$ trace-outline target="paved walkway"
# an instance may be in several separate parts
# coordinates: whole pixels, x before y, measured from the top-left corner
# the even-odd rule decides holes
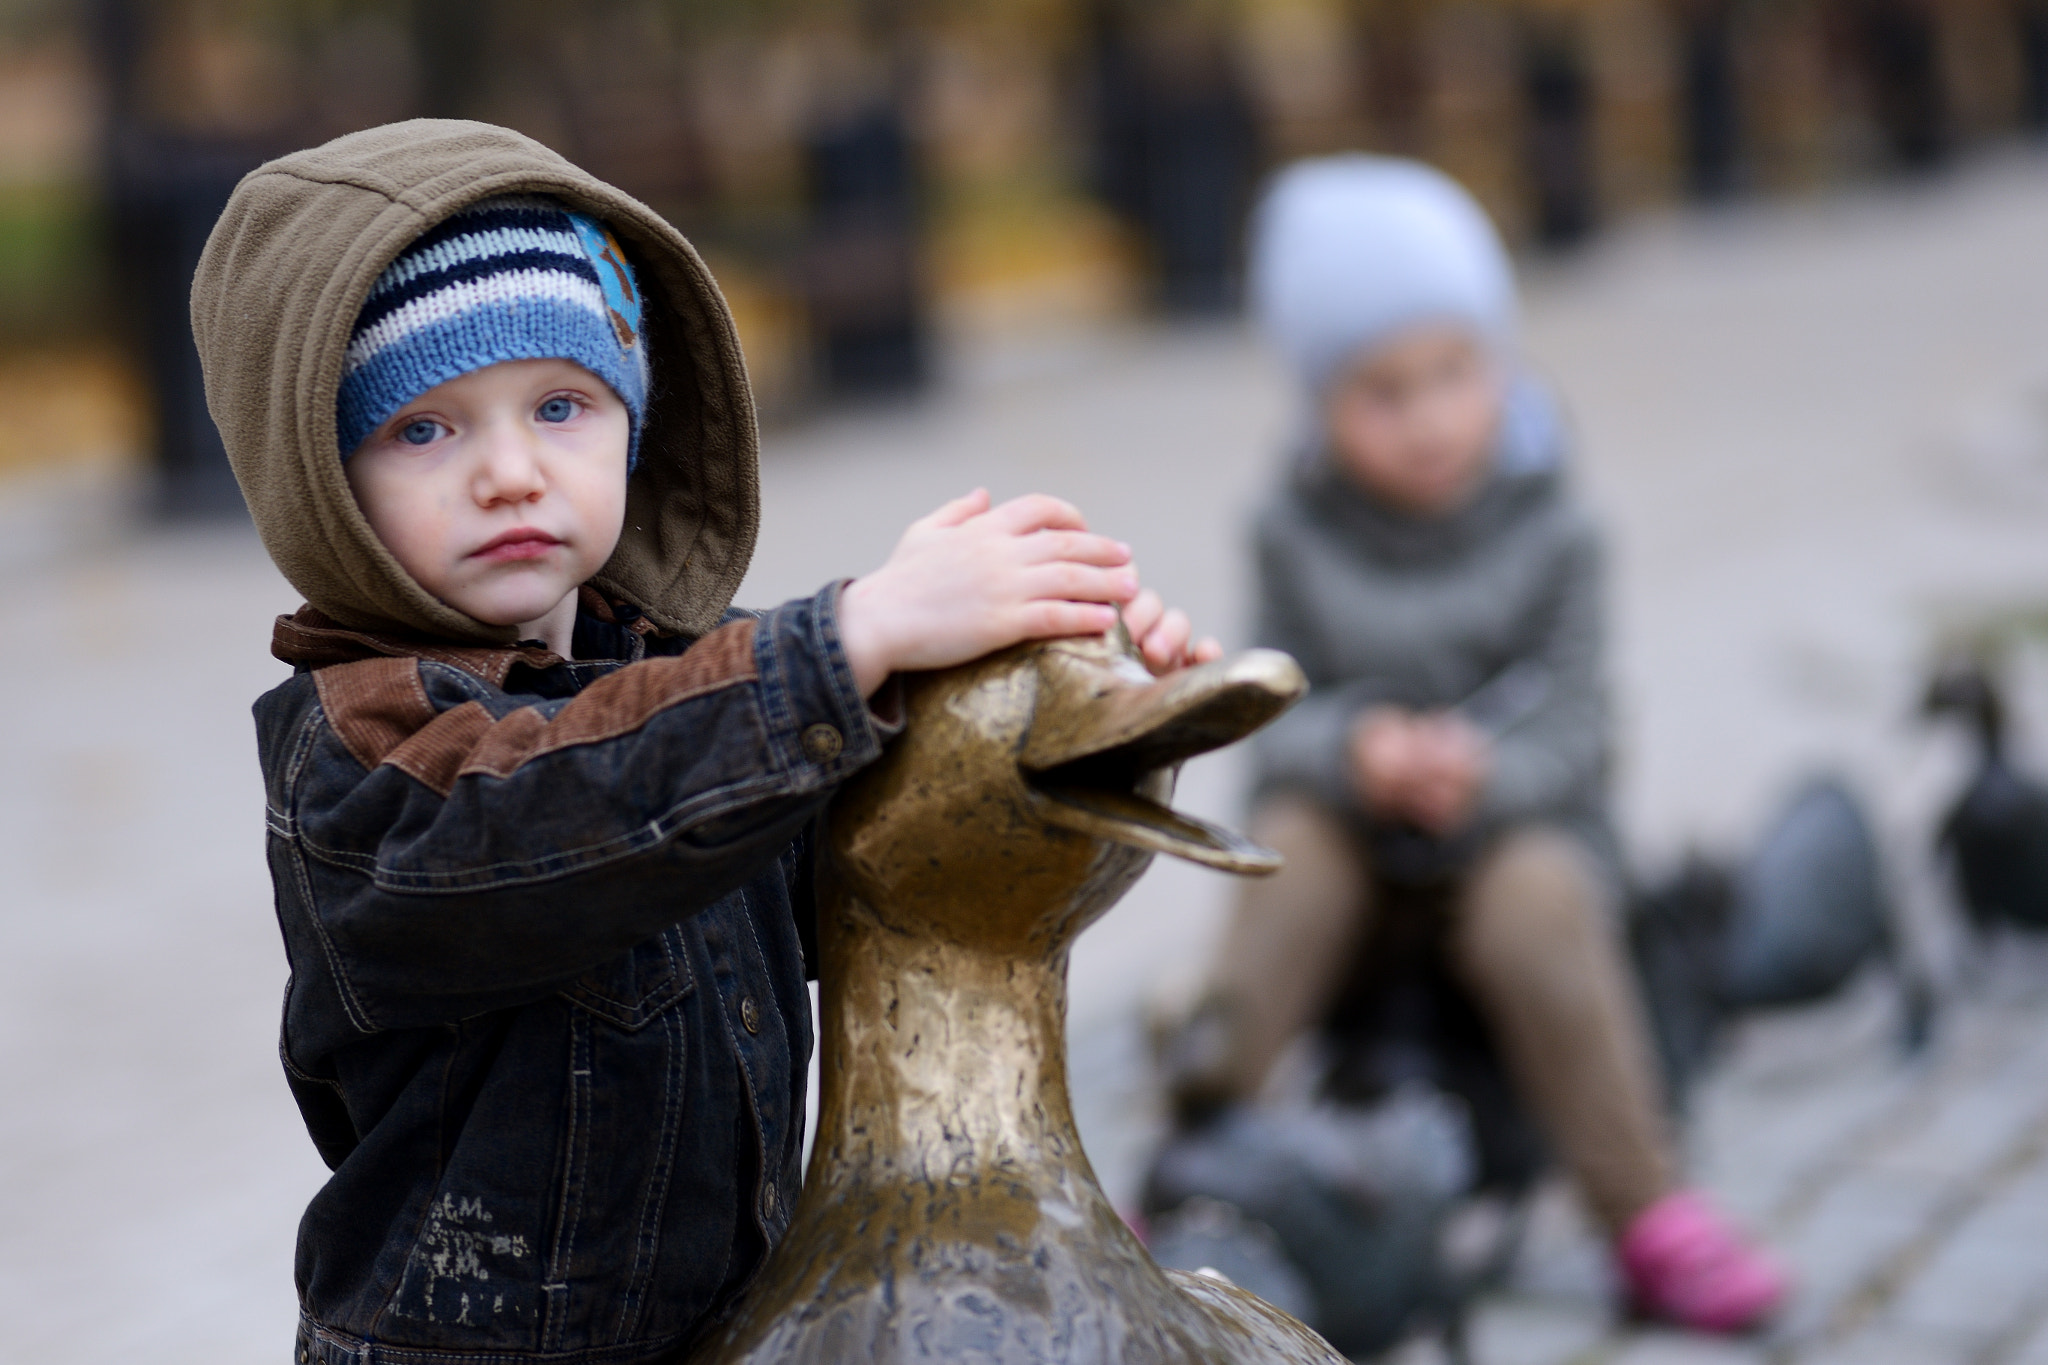
[[[1961,772],[1962,747],[1908,718],[1921,667],[1941,633],[2048,590],[2048,164],[2017,160],[1978,167],[1937,188],[1638,225],[1532,283],[1531,351],[1570,394],[1585,437],[1581,471],[1616,532],[1616,645],[1624,755],[1619,791],[1634,850],[1653,867],[1692,842],[1720,848],[1747,836],[1774,794],[1816,764],[1846,771],[1880,811],[1922,953],[1956,979],[1957,948],[1923,852],[1930,813]],[[60,481],[0,485],[0,629],[18,660],[0,679],[0,1076],[0,1359],[49,1365],[278,1359],[290,1332],[292,1229],[321,1173],[278,1077],[273,1033],[283,968],[268,905],[247,702],[281,674],[265,652],[269,617],[294,603],[249,536],[137,533],[105,489]],[[1481,1322],[1482,1365],[1554,1361],[2012,1362],[2048,1358],[2035,1317],[2047,1300],[2048,962],[2010,953],[1960,993],[1932,1054],[1913,1066],[1892,1056],[1883,983],[1806,1015],[1754,1022],[1701,1100],[1693,1147],[1699,1176],[1786,1250],[1808,1287],[1780,1338],[1732,1348],[1608,1328],[1600,1258],[1562,1196],[1548,1204],[1524,1273]],[[1075,337],[978,359],[935,401],[770,433],[763,548],[742,600],[771,601],[877,561],[908,517],[969,486],[1064,492],[1138,547],[1148,576],[1230,638],[1243,616],[1242,520],[1291,421],[1288,388],[1235,330]],[[1079,946],[1074,965],[1074,1078],[1090,1151],[1113,1195],[1130,1194],[1154,1109],[1135,1023],[1146,992],[1202,960],[1230,887],[1177,864],[1159,868]],[[1228,755],[1190,767],[1182,800],[1198,812],[1233,818],[1242,768]],[[2028,654],[2022,707],[2044,734],[2048,666]]]
[[[1693,1168],[1723,1201],[1768,1238],[1798,1275],[1802,1291],[1783,1321],[1759,1341],[1719,1342],[1616,1323],[1605,1262],[1561,1190],[1546,1195],[1510,1288],[1480,1309],[1473,1340],[1481,1365],[2042,1365],[2048,1358],[2048,1129],[2048,1003],[2040,989],[2048,960],[2024,951],[1972,987],[1983,995],[1952,1008],[1933,1056],[1902,1065],[1894,1050],[1889,992],[1873,981],[1828,1007],[1754,1025],[1701,1098],[1693,1132]],[[1419,1341],[1397,1354],[1398,1365],[1436,1365],[1443,1357],[1433,1342]]]

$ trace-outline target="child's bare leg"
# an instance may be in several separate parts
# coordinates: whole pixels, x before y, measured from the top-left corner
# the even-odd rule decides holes
[[[1456,967],[1491,1023],[1512,1074],[1602,1224],[1614,1235],[1673,1187],[1676,1172],[1641,1009],[1587,854],[1575,839],[1559,831],[1531,828],[1511,831],[1479,862],[1463,893],[1452,948]]]

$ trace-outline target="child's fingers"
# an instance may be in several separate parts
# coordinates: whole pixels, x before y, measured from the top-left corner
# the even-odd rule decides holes
[[[1168,671],[1180,664],[1192,629],[1191,622],[1183,610],[1171,609],[1163,614],[1155,627],[1142,638],[1141,650],[1148,665],[1156,672]]]
[[[1157,591],[1147,588],[1140,591],[1123,609],[1123,622],[1133,640],[1142,643],[1158,623],[1165,610],[1163,601]]]
[[[1042,530],[1087,531],[1085,520],[1077,508],[1063,500],[1045,494],[1027,494],[994,507],[988,514],[994,525],[1013,534],[1023,535]]]
[[[1020,577],[1021,596],[1027,600],[1060,599],[1076,602],[1123,604],[1140,592],[1135,576],[1127,568],[1103,568],[1066,561],[1053,561],[1024,569]]]
[[[1107,567],[1126,565],[1132,559],[1129,546],[1104,536],[1081,531],[1047,529],[1019,537],[1024,563],[1040,563],[1052,560],[1067,560]]]
[[[1220,641],[1214,637],[1205,637],[1193,646],[1189,653],[1189,662],[1195,664],[1212,662],[1222,658],[1224,652]]]
[[[1044,639],[1070,636],[1103,634],[1113,627],[1117,619],[1115,608],[1107,605],[1085,602],[1042,599],[1021,604],[1013,617],[1017,639]]]
[[[950,500],[913,524],[918,527],[935,529],[957,526],[988,510],[990,503],[990,494],[986,488],[977,488],[966,495]]]

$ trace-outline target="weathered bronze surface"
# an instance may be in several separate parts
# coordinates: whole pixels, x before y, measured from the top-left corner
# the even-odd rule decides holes
[[[1073,1128],[1065,1071],[1065,973],[1072,939],[1115,902],[1159,851],[1246,874],[1274,870],[1277,858],[1240,837],[1173,813],[1164,806],[1179,761],[1247,735],[1293,702],[1306,686],[1292,659],[1260,650],[1154,681],[1123,643],[1091,639],[1022,647],[909,685],[907,731],[881,763],[846,788],[833,807],[821,905],[823,1082],[819,1134],[793,1222],[734,1321],[695,1355],[695,1365],[747,1362],[1236,1363],[1340,1365],[1342,1358],[1303,1325],[1229,1285],[1158,1268],[1102,1195]]]

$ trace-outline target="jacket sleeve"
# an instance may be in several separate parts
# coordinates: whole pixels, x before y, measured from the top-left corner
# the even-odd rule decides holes
[[[1535,712],[1494,741],[1490,774],[1478,814],[1480,821],[1500,825],[1536,818],[1596,797],[1608,760],[1608,715],[1604,682],[1603,559],[1599,536],[1589,524],[1581,524],[1569,539],[1560,560],[1556,582],[1533,651],[1527,655],[1542,665],[1548,686]]]
[[[1349,775],[1348,735],[1354,716],[1373,699],[1369,681],[1339,681],[1334,675],[1319,627],[1304,595],[1299,561],[1286,530],[1269,514],[1260,518],[1255,535],[1256,593],[1254,644],[1284,651],[1296,659],[1310,683],[1310,693],[1254,739],[1260,792],[1281,787],[1303,790],[1338,808],[1355,802]]]
[[[303,851],[304,894],[330,963],[361,1025],[388,1027],[461,1016],[544,994],[777,866],[777,861],[845,778],[876,757],[891,732],[860,697],[837,639],[837,584],[813,598],[719,627],[680,655],[636,661],[592,682],[570,699],[538,702],[509,695],[447,665],[383,658],[318,671],[319,715],[287,793],[287,831]]]

